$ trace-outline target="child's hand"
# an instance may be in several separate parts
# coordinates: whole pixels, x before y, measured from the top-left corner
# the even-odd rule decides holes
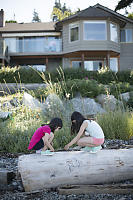
[[[64,149],[67,150],[69,149],[69,146],[67,145],[65,145]]]

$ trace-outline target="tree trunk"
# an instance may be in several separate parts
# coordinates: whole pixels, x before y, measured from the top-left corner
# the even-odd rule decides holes
[[[84,185],[87,184],[99,184],[115,182],[120,182],[118,181],[133,179],[133,149],[124,149],[114,150],[102,150],[94,154],[87,152],[80,151],[62,152],[55,152],[54,155],[50,156],[35,154],[24,155],[19,157],[18,168],[21,175],[22,180],[25,191],[29,192],[46,188],[52,188],[68,184]]]

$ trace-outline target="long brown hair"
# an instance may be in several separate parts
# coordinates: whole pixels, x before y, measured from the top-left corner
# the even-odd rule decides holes
[[[71,135],[72,135],[79,132],[79,130],[84,120],[86,120],[86,118],[79,112],[76,111],[72,113],[71,118],[71,123],[72,121],[71,128]]]

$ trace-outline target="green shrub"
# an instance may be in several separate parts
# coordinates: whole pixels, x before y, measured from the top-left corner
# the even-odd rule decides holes
[[[132,85],[133,85],[133,71],[131,70],[127,70],[129,71],[121,71],[117,72],[116,76],[117,74],[117,78],[118,82],[126,82]]]
[[[93,79],[97,81],[98,83],[107,84],[112,83],[110,82],[115,81],[116,83],[121,82],[126,82],[132,85],[133,83],[133,71],[120,71],[116,73],[108,69],[103,69],[96,71],[88,71],[84,69],[78,68],[80,69],[74,69],[69,67],[65,69],[62,69],[64,74],[64,77],[66,81],[69,80],[77,79],[84,80],[91,80]],[[3,82],[9,83],[13,83],[17,81],[19,83],[21,78],[21,82],[24,83],[42,83],[43,81],[42,77],[41,76],[42,73],[36,70],[29,66],[29,68],[19,67],[12,67],[14,68],[6,67],[2,67],[0,70],[0,77],[1,83],[5,83]],[[49,80],[49,72],[50,74],[52,83],[53,82],[55,82],[62,81],[62,77],[60,76],[59,71],[62,68],[60,67],[50,72],[46,71],[47,72],[44,72],[46,79],[47,80]]]
[[[114,82],[111,82],[108,86],[110,94],[114,95],[117,99],[121,93],[123,93],[133,91],[133,86],[132,86],[127,82],[122,82],[124,83],[120,82],[118,83]]]
[[[6,67],[2,67],[0,70],[0,77],[1,83],[17,83],[15,82],[20,83],[20,82],[23,83],[42,83],[42,79],[41,77],[34,69],[30,68],[14,67],[15,68]]]
[[[67,93],[70,93],[71,97],[75,97],[75,96],[78,92],[80,93],[82,97],[87,97],[94,98],[100,94],[103,93],[105,93],[105,90],[103,85],[99,84],[94,80],[84,80],[72,79],[74,80],[70,80],[66,82]]]

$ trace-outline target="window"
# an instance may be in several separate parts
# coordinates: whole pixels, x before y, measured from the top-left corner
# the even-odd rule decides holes
[[[110,58],[110,69],[115,72],[119,71],[118,70],[118,59],[116,58]]]
[[[100,69],[101,69],[102,65],[102,62],[100,61],[85,61],[84,64],[84,68],[88,71],[96,71]]]
[[[10,52],[16,52],[17,50],[17,39],[15,38],[7,38],[3,39],[5,40],[6,46],[8,46],[9,53]]]
[[[38,71],[43,72],[47,71],[46,70],[46,66],[44,65],[33,65],[32,67]]]
[[[110,25],[110,40],[116,42],[118,42],[117,27],[118,26],[112,23]]]
[[[5,38],[5,42],[8,47],[10,53],[11,52],[19,52],[17,53],[24,52],[60,52],[62,48],[61,43],[62,45],[62,42],[60,38],[54,37],[48,36],[50,37],[42,37],[36,36],[38,37],[27,37],[9,38]]]
[[[96,61],[98,60],[94,61],[84,61],[84,69],[86,69],[88,71],[96,71],[100,69],[101,69],[102,65],[102,61]],[[77,68],[81,68],[81,61],[72,61],[72,68],[79,69]]]
[[[76,68],[81,68],[81,61],[72,61],[72,68],[78,69]]]
[[[84,40],[106,40],[107,37],[106,34],[107,36],[106,31],[107,33],[106,28],[106,22],[104,21],[88,21],[84,22]]]
[[[77,24],[71,24],[70,27],[70,42],[73,42],[79,40],[79,25]]]
[[[124,29],[126,30],[121,30],[121,42],[127,42],[128,43],[129,42],[133,42],[132,33],[133,35],[132,30],[133,29]]]

